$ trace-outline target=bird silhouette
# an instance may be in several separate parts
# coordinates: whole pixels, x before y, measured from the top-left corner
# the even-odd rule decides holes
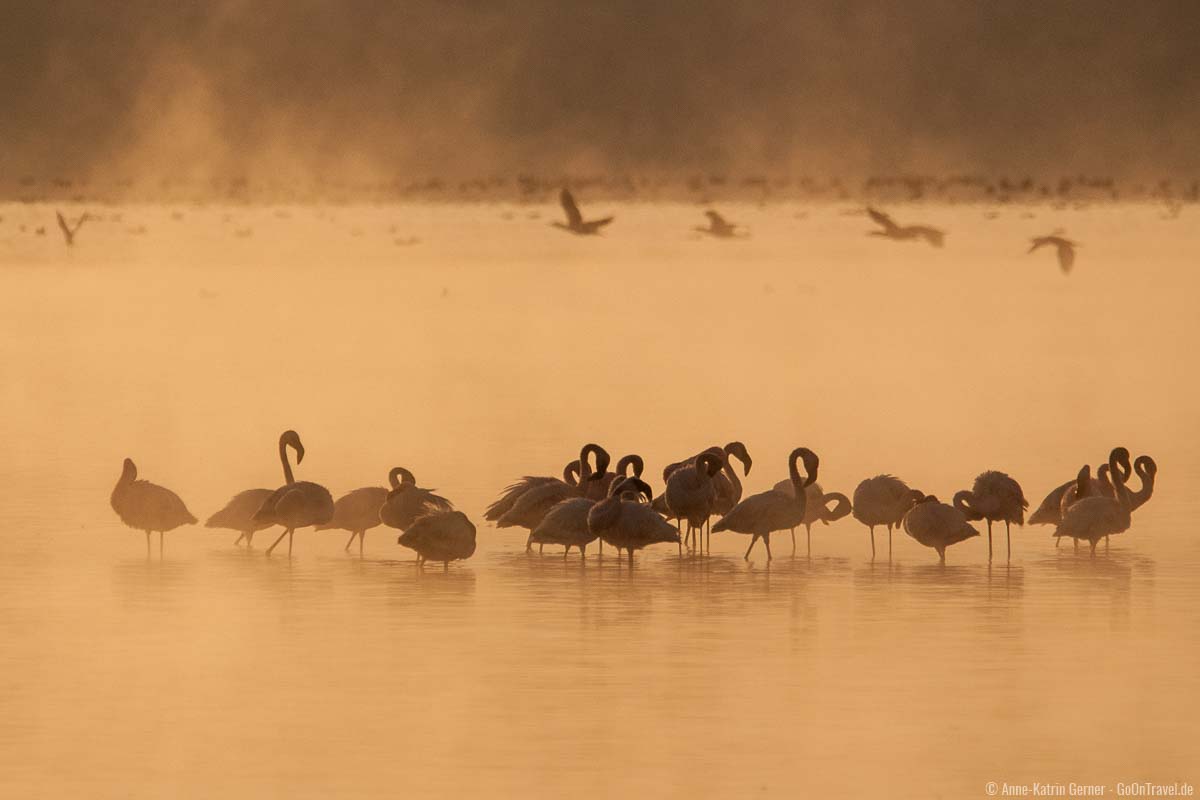
[[[730,458],[735,457],[742,462],[744,476],[748,475],[753,465],[753,461],[745,445],[739,441],[734,441],[723,446],[713,446],[684,460],[667,465],[663,471],[663,479],[666,483],[675,471],[685,466],[694,465],[699,457],[707,453],[715,455],[722,460],[723,466],[722,470],[713,476],[713,483],[716,494],[712,509],[712,515],[722,516],[730,511],[742,499],[743,489],[742,483]],[[679,519],[667,505],[665,492],[655,500],[653,507],[670,521]],[[693,532],[689,526],[688,537],[683,540],[683,544],[687,544]]]
[[[586,495],[591,488],[590,483],[605,472],[610,462],[610,454],[597,444],[588,443],[581,450],[580,457],[581,471],[579,484],[573,487],[562,482],[543,483],[530,488],[516,499],[511,508],[496,521],[496,528],[523,527],[532,532],[552,507],[562,500]],[[597,462],[594,470],[591,464],[592,456]],[[533,543],[527,541],[527,551]]]
[[[883,237],[903,241],[918,239],[923,239],[934,247],[942,248],[944,242],[945,232],[932,227],[919,225],[899,226],[890,216],[876,209],[868,207],[866,212],[875,222],[881,226],[882,230],[870,231],[868,235]]]
[[[620,492],[594,504],[588,512],[588,526],[590,531],[617,549],[619,557],[621,549],[627,550],[629,566],[633,565],[634,551],[656,543],[679,543],[679,532],[648,505],[624,498],[626,491],[636,490],[652,502],[653,496],[650,487],[638,478],[624,478],[619,488]]]
[[[252,544],[253,535],[258,531],[273,526],[273,522],[255,519],[255,515],[264,502],[272,495],[274,490],[262,488],[256,488],[239,492],[220,510],[213,514],[205,523],[206,528],[236,530],[240,535],[233,545],[239,545],[244,539],[248,547]]]
[[[849,515],[852,510],[851,499],[839,492],[824,493],[820,484],[815,482],[806,487],[806,510],[802,523],[806,530],[807,547],[808,555],[811,556],[811,526],[818,521],[825,525]],[[792,495],[795,491],[792,482],[788,479],[776,483],[772,490]],[[790,529],[793,555],[795,554],[795,528]],[[829,503],[835,503],[834,508],[829,508]]]
[[[388,474],[390,489],[383,487],[364,487],[345,494],[335,502],[333,518],[327,523],[317,526],[315,530],[345,530],[351,534],[344,548],[346,552],[357,537],[359,544],[359,554],[363,553],[365,532],[382,524],[381,513],[391,491],[401,487],[402,483],[413,487],[414,491],[405,493],[412,511],[408,512],[412,519],[427,511],[442,510],[452,510],[452,506],[445,499],[433,494],[430,490],[416,489],[413,474],[403,467],[394,467]],[[407,528],[407,524],[391,526],[402,529]]]
[[[901,479],[886,474],[863,480],[853,493],[852,512],[854,518],[869,527],[873,559],[875,555],[874,527],[886,524],[889,534],[889,558],[892,551],[892,531],[902,523],[904,516],[912,506],[915,496],[912,491]]]
[[[497,521],[512,508],[518,498],[532,487],[549,483],[553,483],[561,479],[547,476],[525,476],[504,489],[500,497],[485,509],[484,520],[492,522]],[[581,469],[579,460],[575,460],[568,463],[564,468],[561,482],[571,486],[577,486]]]
[[[388,475],[392,489],[388,491],[384,502],[378,513],[380,520],[390,527],[405,531],[418,519],[429,514],[449,512],[454,510],[453,504],[447,499],[434,493],[435,490],[418,487],[411,472],[403,468],[396,468]],[[397,475],[403,479],[398,482]]]
[[[160,535],[160,555],[163,550],[163,534],[184,525],[197,523],[197,519],[189,512],[181,498],[171,490],[144,480],[137,480],[137,467],[131,459],[125,458],[122,473],[110,497],[111,506],[122,521],[131,528],[144,531],[146,535],[147,556],[151,553],[150,535],[156,530]]]
[[[972,489],[959,491],[953,496],[953,504],[969,521],[986,520],[988,532],[988,545],[989,561],[992,557],[992,522],[1003,521],[1006,526],[1007,555],[1011,559],[1011,524],[1023,525],[1025,510],[1029,507],[1018,482],[1003,472],[987,471],[976,477]]]
[[[418,556],[417,562],[420,567],[427,561],[441,561],[445,571],[450,561],[470,558],[476,550],[476,528],[461,511],[437,511],[418,518],[397,539],[398,543],[415,551]]]
[[[1044,246],[1053,246],[1056,250],[1057,259],[1061,270],[1064,274],[1068,274],[1074,266],[1076,256],[1075,248],[1080,245],[1076,242],[1063,238],[1061,230],[1045,236],[1031,238],[1032,247],[1026,252],[1031,253]]]
[[[687,520],[689,536],[694,531],[702,531],[712,512],[716,497],[713,477],[725,466],[723,457],[710,452],[703,452],[695,461],[673,471],[666,483],[664,494],[668,508],[677,520]],[[702,540],[697,533],[696,540],[702,552]]]
[[[979,531],[969,524],[963,512],[953,506],[942,503],[933,495],[926,496],[915,490],[911,490],[912,506],[903,518],[903,526],[906,533],[919,543],[936,550],[942,563],[945,563],[945,551],[946,547],[979,535]]]
[[[627,454],[618,460],[614,471],[607,471],[594,479],[592,487],[586,489],[585,494],[592,499],[601,499],[608,497],[613,483],[623,477],[634,477],[641,478],[644,471],[644,460],[638,454]]]
[[[611,216],[595,220],[585,221],[571,193],[567,188],[562,188],[560,195],[560,202],[567,218],[567,223],[553,222],[553,225],[578,235],[597,235],[603,227],[611,223],[615,217]]]
[[[1047,495],[1028,519],[1029,525],[1057,525],[1061,520],[1063,495],[1077,483],[1075,478],[1058,486]],[[1109,461],[1110,465],[1114,463],[1123,471],[1123,478],[1127,481],[1131,473],[1128,458],[1128,450],[1119,446],[1110,452]],[[1093,480],[1088,493],[1116,497],[1111,485],[1106,486],[1098,480]]]
[[[1147,502],[1153,494],[1157,470],[1157,465],[1153,458],[1147,455],[1137,456],[1133,466],[1134,470],[1141,480],[1141,489],[1130,494],[1131,504],[1131,511],[1135,511]]]
[[[712,532],[730,531],[751,535],[752,539],[744,557],[747,561],[756,542],[761,538],[766,546],[768,561],[772,558],[770,546],[770,534],[774,531],[792,529],[803,522],[807,508],[807,487],[816,481],[819,464],[818,456],[808,448],[798,447],[791,452],[788,461],[789,474],[793,490],[791,494],[772,490],[752,495],[739,502],[735,507],[712,526]],[[805,466],[806,477],[802,478],[797,465],[802,459]]]
[[[1126,478],[1110,459],[1109,477],[1113,485],[1115,498],[1093,495],[1082,498],[1066,510],[1053,535],[1057,539],[1068,537],[1078,541],[1088,541],[1093,557],[1096,545],[1101,538],[1107,539],[1110,535],[1120,533],[1128,529],[1131,523],[1131,497],[1125,485]]]
[[[56,211],[57,222],[60,229],[68,246],[72,246],[74,243],[75,236],[85,221],[91,217],[86,213],[82,214],[73,226],[69,225],[61,212]]]
[[[734,238],[739,236],[738,229],[738,225],[729,222],[715,210],[707,210],[705,213],[709,220],[709,225],[705,227],[696,226],[693,230],[718,238]]]
[[[586,546],[598,538],[598,534],[592,531],[588,524],[588,515],[592,507],[599,501],[584,497],[578,497],[561,501],[550,510],[530,535],[530,542],[541,546],[547,544],[564,545],[564,558],[573,546],[579,548],[581,559],[586,556]],[[624,499],[623,494],[627,487],[638,493],[644,483],[634,484],[629,482],[632,477],[619,476],[610,483],[608,496]],[[647,493],[647,501],[653,499]]]
[[[324,486],[311,482],[295,480],[287,456],[287,446],[295,449],[297,466],[303,461],[305,450],[298,434],[293,430],[287,430],[279,437],[278,450],[284,474],[285,484],[277,489],[268,497],[255,515],[255,520],[282,525],[286,530],[265,550],[268,557],[285,536],[289,542],[288,552],[291,556],[294,531],[298,528],[327,524],[334,516],[334,502],[330,493]]]

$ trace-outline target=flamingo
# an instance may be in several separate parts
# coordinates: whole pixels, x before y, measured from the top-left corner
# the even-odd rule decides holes
[[[1134,471],[1139,477],[1142,485],[1138,491],[1130,494],[1131,511],[1137,510],[1149,500],[1153,494],[1157,469],[1157,465],[1153,458],[1147,455],[1141,455],[1135,461],[1133,467]]]
[[[723,460],[723,469],[713,477],[713,483],[716,493],[712,513],[719,517],[729,512],[742,498],[743,486],[730,460],[731,456],[739,459],[743,466],[743,474],[748,476],[752,467],[753,461],[744,443],[734,440],[723,447],[713,446],[685,460],[669,464],[663,471],[663,479],[666,483],[675,471],[689,465],[694,465],[699,457],[706,453],[710,453]],[[668,508],[665,493],[658,497],[651,506],[669,520],[675,520],[679,518]]]
[[[695,227],[694,230],[718,238],[734,238],[739,235],[737,230],[739,226],[729,222],[721,215],[716,211],[711,209],[704,212],[709,221],[708,227]]]
[[[601,228],[611,223],[615,217],[610,216],[601,219],[585,221],[570,191],[564,187],[560,194],[560,203],[567,217],[567,223],[553,222],[553,225],[578,235],[594,235],[599,233]]]
[[[714,533],[726,530],[752,535],[752,539],[744,557],[747,561],[754,545],[760,538],[764,541],[769,561],[772,557],[770,547],[770,533],[777,530],[792,529],[803,522],[807,508],[807,487],[816,481],[819,464],[818,456],[808,448],[798,447],[792,451],[788,459],[790,480],[793,488],[792,495],[773,490],[752,495],[738,503],[735,507],[712,526]],[[802,480],[798,467],[799,460],[804,461],[806,477]]]
[[[241,533],[234,543],[235,547],[245,539],[248,547],[251,545],[253,536],[257,531],[270,527],[273,523],[254,518],[257,511],[273,492],[271,489],[257,488],[239,492],[220,510],[213,514],[205,523],[205,527],[233,530]]]
[[[334,501],[328,489],[316,483],[304,481],[295,481],[287,456],[287,446],[295,449],[297,466],[303,461],[305,450],[298,434],[293,430],[287,430],[279,437],[278,450],[286,482],[268,497],[255,515],[256,520],[284,526],[285,530],[265,552],[268,557],[285,536],[290,540],[288,552],[290,558],[295,528],[317,526],[328,523],[334,516]]]
[[[570,486],[561,482],[551,482],[533,486],[517,498],[512,507],[496,521],[496,528],[523,527],[531,531],[537,526],[548,511],[561,500],[586,495],[590,488],[589,483],[605,472],[610,462],[610,454],[597,444],[589,443],[582,448],[580,455],[581,472],[579,486]],[[593,455],[596,461],[596,467],[593,471],[590,460]],[[527,543],[527,552],[531,547],[531,543]]]
[[[526,476],[505,488],[500,497],[487,508],[484,515],[486,521],[494,522],[499,520],[515,503],[518,498],[532,487],[558,481],[558,478],[543,476]],[[567,464],[564,468],[561,482],[565,483],[570,486],[577,486],[581,468],[579,461],[575,460]]]
[[[1058,486],[1047,495],[1033,514],[1028,518],[1028,524],[1033,525],[1038,524],[1057,525],[1061,519],[1061,510],[1063,496],[1077,481],[1073,479]],[[1128,450],[1122,447],[1117,447],[1110,451],[1109,464],[1113,463],[1115,455],[1116,464],[1123,470],[1123,479],[1128,480],[1130,473]],[[1088,494],[1102,494],[1115,498],[1114,490],[1110,486],[1106,486],[1098,480],[1092,480]]]
[[[1088,540],[1093,557],[1098,540],[1127,530],[1131,523],[1131,498],[1125,484],[1126,476],[1110,461],[1109,475],[1117,498],[1090,495],[1081,499],[1066,510],[1054,533],[1055,538],[1069,537],[1077,541]]]
[[[447,499],[434,493],[434,490],[417,487],[412,473],[403,468],[396,468],[388,475],[392,488],[387,493],[384,501],[378,512],[379,519],[387,526],[405,531],[419,519],[429,514],[449,512],[454,510],[453,504]],[[394,480],[398,474],[403,480]]]
[[[806,511],[802,523],[806,529],[808,555],[811,556],[811,526],[818,521],[825,525],[849,515],[852,510],[850,499],[839,492],[825,493],[819,483],[812,483],[806,489]],[[795,490],[789,478],[776,483],[772,490],[791,495]],[[793,547],[792,551],[795,555],[795,528],[790,529]],[[831,502],[836,503],[832,509],[828,507]]]
[[[991,470],[977,475],[971,490],[961,490],[953,496],[953,505],[970,521],[983,519],[987,521],[989,561],[992,557],[992,522],[1005,521],[1007,557],[1011,559],[1011,524],[1023,525],[1025,510],[1029,507],[1018,482],[1003,472]]]
[[[592,486],[585,491],[586,495],[593,499],[602,499],[608,496],[613,483],[623,477],[634,477],[641,478],[644,471],[644,460],[638,454],[627,454],[618,460],[615,471],[607,471],[602,475],[598,476]]]
[[[887,473],[860,482],[853,495],[852,512],[855,519],[869,527],[871,537],[872,559],[875,555],[874,527],[878,525],[886,525],[889,533],[889,558],[892,551],[892,531],[901,525],[905,514],[912,506],[914,495],[912,490],[900,479]]]
[[[419,518],[397,538],[397,543],[417,551],[417,565],[423,567],[426,560],[441,561],[446,571],[450,561],[470,558],[476,550],[476,529],[463,512],[455,511],[436,511]]]
[[[1071,271],[1075,261],[1075,249],[1079,243],[1064,238],[1060,229],[1049,235],[1031,238],[1032,245],[1027,253],[1031,253],[1044,246],[1053,246],[1056,250],[1057,259],[1061,270],[1065,275]]]
[[[716,497],[713,477],[724,467],[723,459],[707,451],[698,456],[694,463],[683,466],[673,472],[667,481],[664,493],[668,507],[677,520],[687,519],[689,538],[693,531],[699,531],[695,538],[703,551],[701,536],[704,526],[712,512]]]
[[[591,509],[598,501],[585,497],[576,497],[559,502],[546,515],[536,528],[531,532],[530,541],[539,545],[556,544],[565,546],[564,559],[572,547],[579,547],[581,559],[586,556],[585,547],[599,537],[588,527],[588,515]],[[629,482],[631,477],[619,477],[610,484],[609,497],[634,500],[641,490]],[[633,494],[627,498],[626,488],[633,488]]]
[[[969,524],[963,512],[956,507],[939,502],[936,496],[930,495],[926,496],[913,489],[910,494],[912,505],[903,520],[903,526],[906,533],[920,544],[933,548],[938,552],[941,563],[945,563],[945,551],[946,547],[979,535],[979,531]]]
[[[636,478],[625,478],[620,488],[621,496],[616,494],[594,504],[589,511],[587,519],[589,531],[616,548],[619,556],[621,548],[627,550],[629,566],[633,565],[634,551],[656,543],[680,543],[679,532],[648,505],[623,498],[626,492],[635,490],[652,500],[654,495],[646,483]]]
[[[871,231],[868,235],[883,237],[903,241],[918,239],[923,239],[933,246],[940,248],[944,245],[944,231],[927,226],[918,225],[900,226],[888,215],[876,209],[868,207],[866,212],[876,223],[882,226],[882,230]]]
[[[362,556],[366,531],[382,524],[381,510],[388,498],[389,489],[381,487],[364,487],[345,494],[335,502],[333,518],[327,523],[317,526],[315,530],[345,530],[351,534],[344,548],[346,552],[357,537],[359,544],[359,551]],[[428,500],[428,510],[453,510],[449,502],[428,490],[417,489],[408,496],[419,499],[417,506]],[[399,489],[403,483],[415,487],[415,479],[410,471],[402,467],[395,467],[387,474],[391,490]],[[392,525],[402,528],[407,526]]]
[[[146,535],[147,556],[151,551],[150,534],[156,530],[160,535],[160,556],[163,550],[163,534],[184,525],[197,523],[197,519],[189,512],[181,498],[171,490],[144,480],[137,480],[137,467],[130,458],[125,458],[121,475],[110,497],[111,506],[124,524],[136,530],[143,530]]]

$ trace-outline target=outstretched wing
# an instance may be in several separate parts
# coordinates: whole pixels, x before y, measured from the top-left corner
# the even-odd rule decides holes
[[[57,222],[64,235],[67,242],[71,243],[73,239],[74,231],[71,230],[61,212],[56,211]]]
[[[867,207],[867,214],[878,224],[883,227],[886,231],[891,232],[897,230],[897,226],[890,216],[872,207]]]
[[[916,226],[915,229],[917,233],[934,247],[942,247],[944,243],[944,232],[934,228],[926,226]]]
[[[560,194],[560,202],[570,225],[574,227],[582,224],[583,221],[581,213],[571,193],[567,188],[563,188]]]

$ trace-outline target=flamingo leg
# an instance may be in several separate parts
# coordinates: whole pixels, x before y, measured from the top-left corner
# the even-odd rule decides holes
[[[255,534],[255,531],[249,531],[245,536],[246,545],[248,548],[252,546],[252,541]]]
[[[677,528],[677,532],[680,534],[678,544],[678,554],[682,557],[684,539],[682,533],[682,528],[680,519],[676,517]],[[618,556],[619,554],[619,547],[618,549]]]
[[[1077,538],[1073,538],[1074,550],[1078,552],[1078,540]]]
[[[159,531],[160,555],[161,556],[163,552],[164,538],[164,531]]]
[[[539,554],[540,556],[543,552],[544,548],[544,543],[539,543]]]
[[[989,554],[989,562],[992,558],[993,553],[992,542],[992,521],[989,519],[987,519],[988,536]]]
[[[1056,549],[1058,548],[1061,542],[1061,537],[1055,537],[1056,545]]]
[[[356,531],[352,531],[349,538],[346,543],[344,547],[344,552],[348,552],[349,548],[354,541],[358,535]]]
[[[1011,560],[1011,531],[1010,522],[1006,520],[1006,556],[1007,560]]]
[[[530,553],[532,550],[532,536],[533,534],[531,530],[529,537],[527,539],[526,549],[526,553]]]
[[[288,553],[289,559],[292,554],[293,541],[294,537],[294,529],[290,529],[288,532],[288,540],[289,544]]]
[[[794,558],[796,549],[795,534],[795,529],[794,527],[790,529],[791,540],[792,542],[792,555]]]
[[[631,548],[627,548],[628,562],[630,569],[632,569],[634,561],[634,551],[632,547]]]
[[[751,542],[744,556],[744,560],[748,560],[750,554],[754,546],[758,539],[758,534],[753,534]]]
[[[876,553],[875,543],[874,536],[874,525],[869,526],[871,545],[872,556],[872,560],[874,560]]]
[[[242,532],[233,544],[236,546],[240,544],[246,536],[246,532]]]
[[[889,555],[889,560],[891,560],[892,554],[892,537],[893,527],[890,522],[887,527],[888,527],[888,531]]]
[[[146,537],[146,542],[147,556],[149,557],[151,554],[151,531],[145,531]]]
[[[811,558],[811,525],[807,525],[806,529],[807,558]]]
[[[286,536],[290,533],[290,529],[286,529],[275,541],[272,545],[267,548],[266,553],[269,557],[275,548],[282,540]]]
[[[586,559],[586,553],[585,551],[586,545],[580,545],[579,548],[582,562]]]
[[[365,530],[359,532],[359,551],[360,557],[363,556],[364,544],[365,534]]]
[[[943,564],[945,563],[945,547],[938,547],[937,549],[940,559],[940,563]]]
[[[770,545],[770,533],[768,532],[762,536],[767,551],[768,557],[768,561],[772,561],[772,555]]]

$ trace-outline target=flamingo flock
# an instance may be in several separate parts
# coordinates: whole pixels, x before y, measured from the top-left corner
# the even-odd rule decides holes
[[[635,551],[657,544],[676,544],[679,556],[710,553],[711,534],[729,532],[751,537],[743,558],[748,560],[760,540],[769,562],[773,557],[770,535],[788,530],[796,556],[795,528],[805,526],[809,557],[813,523],[829,524],[851,515],[869,530],[872,560],[876,557],[875,527],[887,527],[890,560],[893,532],[902,529],[912,540],[934,550],[944,564],[948,547],[982,535],[972,522],[986,522],[989,562],[993,557],[993,523],[1005,523],[1006,558],[1012,559],[1012,525],[1024,526],[1029,504],[1019,483],[1005,472],[985,470],[947,503],[911,487],[895,475],[883,474],[861,480],[851,497],[838,492],[825,493],[817,482],[821,461],[816,452],[803,446],[792,449],[785,464],[787,476],[768,490],[744,497],[737,461],[746,477],[754,464],[745,444],[736,440],[724,446],[714,445],[663,469],[664,490],[657,495],[643,477],[645,461],[639,454],[627,454],[609,471],[611,456],[600,444],[586,443],[560,476],[524,476],[506,487],[482,515],[498,529],[525,528],[527,553],[547,545],[562,546],[565,559],[574,547],[585,560],[588,546],[597,541],[600,557],[606,543],[633,564]],[[297,431],[287,429],[277,440],[284,483],[276,489],[257,488],[240,491],[204,525],[238,532],[234,545],[251,547],[255,532],[277,526],[283,530],[266,550],[267,557],[287,538],[290,557],[296,529],[348,531],[346,552],[357,539],[361,556],[366,532],[382,525],[400,531],[397,543],[415,551],[417,564],[469,559],[476,550],[476,525],[447,498],[419,485],[410,470],[399,466],[388,471],[389,488],[372,486],[352,490],[336,500],[322,484],[296,480],[289,452],[299,468],[306,451]],[[1092,478],[1090,465],[1083,465],[1074,479],[1052,489],[1027,521],[1032,525],[1052,525],[1056,546],[1064,538],[1088,543],[1093,557],[1098,543],[1130,529],[1133,515],[1153,494],[1158,466],[1151,456],[1141,455],[1131,462],[1129,449],[1115,446]],[[125,525],[145,533],[148,556],[151,552],[151,534],[158,531],[160,555],[165,533],[198,521],[174,491],[138,478],[137,466],[127,457],[111,497],[111,506]],[[1135,492],[1128,485],[1135,475],[1141,483]]]

